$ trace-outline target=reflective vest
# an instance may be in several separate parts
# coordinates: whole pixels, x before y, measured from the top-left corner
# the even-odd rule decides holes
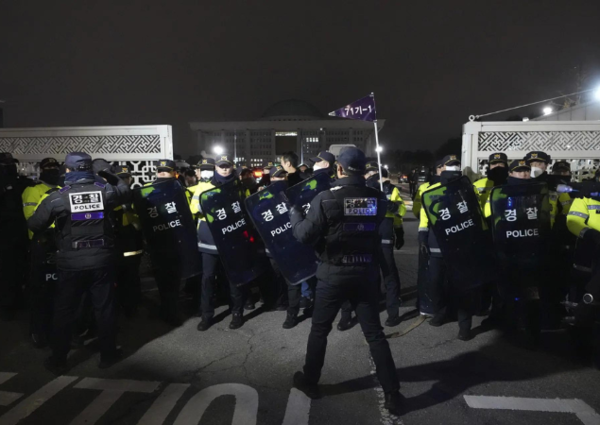
[[[393,218],[394,222],[394,227],[402,227],[403,223],[403,217],[406,213],[406,207],[400,195],[399,189],[387,181],[383,185],[383,191],[387,198],[389,202],[395,204],[398,208],[396,212],[390,212],[388,207],[386,214],[386,218]]]
[[[47,196],[47,192],[52,189],[56,187],[43,182],[38,182],[35,186],[27,187],[24,191],[22,195],[23,205],[23,213],[27,221],[34,213],[41,201]],[[30,230],[28,230],[29,239],[33,239],[33,232]]]
[[[422,194],[431,187],[431,183],[427,182],[420,185],[413,201],[413,213],[416,218],[420,218],[420,213],[422,206]]]
[[[492,188],[494,187],[494,182],[486,177],[481,179],[480,179],[473,183],[474,188],[475,187],[479,200],[481,208],[484,213],[485,214],[486,208]],[[488,217],[489,215],[484,215]],[[490,212],[491,215],[491,209]]]

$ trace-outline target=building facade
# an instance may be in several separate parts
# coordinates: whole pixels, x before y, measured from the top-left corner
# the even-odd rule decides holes
[[[375,146],[374,127],[372,122],[341,119],[324,115],[314,106],[306,102],[298,100],[286,100],[277,103],[268,108],[257,121],[205,122],[190,122],[190,128],[195,133],[198,150],[203,151],[208,155],[212,155],[217,147],[234,156],[236,161],[252,167],[257,166],[264,166],[270,161],[274,161],[286,151],[293,151],[299,154],[301,162],[305,162],[333,144],[353,144],[366,152],[367,156],[375,156]],[[385,121],[379,119],[377,124],[380,131]]]

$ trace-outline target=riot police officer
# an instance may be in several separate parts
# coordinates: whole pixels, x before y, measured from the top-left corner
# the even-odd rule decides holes
[[[177,302],[179,292],[180,280],[180,270],[170,262],[166,261],[159,264],[153,263],[153,272],[157,285],[161,302],[160,309],[160,316],[165,323],[176,327],[182,325],[182,320],[178,313]],[[157,177],[154,182],[145,184],[144,187],[151,186],[177,179],[177,171],[176,164],[173,160],[167,159],[163,159],[156,162]]]
[[[388,315],[385,325],[389,327],[397,326],[401,321],[399,314],[400,300],[400,279],[394,256],[394,248],[400,249],[404,243],[403,218],[406,212],[406,208],[401,197],[398,188],[391,184],[387,170],[382,168],[383,192],[388,201],[386,215],[379,228],[381,239],[381,268],[386,294],[386,307]],[[367,162],[365,178],[367,186],[376,189],[380,188],[379,179],[380,181],[378,162]]]
[[[474,182],[473,184],[477,191],[479,198],[482,211],[484,211],[491,191],[494,186],[500,186],[505,184],[508,177],[508,158],[506,154],[498,152],[490,154],[488,164],[487,176]]]
[[[95,312],[101,350],[100,368],[108,367],[118,360],[120,354],[117,350],[115,340],[116,320],[114,304],[114,288],[115,284],[114,267],[114,233],[109,213],[117,206],[130,201],[130,188],[117,177],[106,172],[101,172],[101,176],[109,180],[109,185],[96,181],[92,169],[91,157],[87,153],[74,152],[67,155],[65,161],[66,167],[65,186],[47,197],[28,221],[29,228],[36,234],[43,231],[55,222],[58,248],[57,263],[60,284],[57,288],[54,308],[52,356],[46,360],[45,366],[54,373],[61,374],[67,369],[66,360],[69,351],[75,312],[83,293],[89,293]]]
[[[215,162],[215,174],[209,182],[203,182],[199,183],[190,205],[192,214],[200,214],[198,230],[198,248],[202,255],[202,261],[201,306],[202,318],[197,328],[200,331],[206,331],[212,326],[214,314],[213,296],[215,292],[215,281],[220,260],[218,251],[200,205],[200,197],[203,192],[227,183],[237,178],[230,155],[219,155]],[[230,329],[238,329],[243,325],[244,291],[230,282],[229,286],[232,305],[232,320],[229,326]]]
[[[55,266],[55,255],[56,247],[52,228],[41,233],[31,242],[30,257],[29,293],[30,305],[30,336],[33,343],[36,347],[40,348],[45,346],[50,335],[52,311],[52,299],[54,292],[54,286],[58,279]],[[40,174],[38,182],[33,186],[26,188],[22,195],[24,216],[27,220],[32,216],[39,204],[49,193],[58,189],[58,181],[60,177],[60,164],[53,158],[45,158],[39,164]],[[29,231],[29,238],[33,239],[33,232]]]
[[[310,160],[314,162],[313,171],[313,175],[324,173],[328,174],[333,181],[335,178],[335,172],[334,168],[335,160],[335,156],[331,153],[327,151],[322,151],[315,157]]]
[[[13,318],[16,309],[22,300],[22,287],[26,268],[27,246],[28,242],[26,221],[23,214],[22,195],[25,189],[33,184],[31,180],[18,175],[17,167],[14,159],[10,153],[0,153],[0,232],[1,236],[0,249],[0,319],[9,320]]]
[[[429,230],[430,224],[425,210],[421,208],[421,218],[419,228],[419,244],[428,248],[430,255],[429,259],[428,282],[435,314],[429,323],[431,326],[438,327],[446,323],[455,310],[457,314],[459,328],[458,339],[464,341],[471,339],[472,316],[478,305],[475,292],[458,293],[458,283],[455,279],[451,264],[444,264],[443,256],[434,232]],[[448,155],[442,159],[442,171],[440,175],[440,182],[430,186],[429,190],[463,176],[460,170],[460,161],[456,155]]]
[[[378,256],[380,241],[378,229],[387,209],[385,196],[377,190],[366,187],[364,177],[366,161],[364,153],[356,148],[350,147],[343,150],[338,157],[337,174],[338,178],[336,186],[317,195],[310,204],[310,208],[305,219],[299,207],[292,208],[290,215],[294,235],[300,242],[313,245],[321,261],[317,270],[318,281],[311,330],[308,342],[304,372],[297,372],[294,376],[294,384],[312,398],[320,397],[318,383],[324,361],[328,334],[343,301],[349,299],[353,306],[375,362],[377,375],[385,394],[385,407],[396,413],[400,402],[399,384],[394,363],[389,346],[380,323],[378,306],[379,290],[378,286],[379,268]]]

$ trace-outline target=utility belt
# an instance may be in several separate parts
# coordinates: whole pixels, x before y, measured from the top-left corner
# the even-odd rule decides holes
[[[106,245],[104,239],[98,239],[94,240],[78,241],[72,243],[72,248],[77,250],[82,249],[98,248],[103,247]]]
[[[341,261],[341,265],[346,265],[367,264],[371,264],[373,261],[373,254],[353,254],[351,255],[346,255],[342,256]]]

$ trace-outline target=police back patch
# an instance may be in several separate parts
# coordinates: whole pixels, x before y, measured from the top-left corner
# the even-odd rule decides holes
[[[95,191],[93,192],[88,192],[70,193],[69,196],[70,204],[72,213],[83,212],[100,211],[104,211],[102,196],[100,191]]]
[[[344,198],[344,216],[377,216],[377,198]]]

